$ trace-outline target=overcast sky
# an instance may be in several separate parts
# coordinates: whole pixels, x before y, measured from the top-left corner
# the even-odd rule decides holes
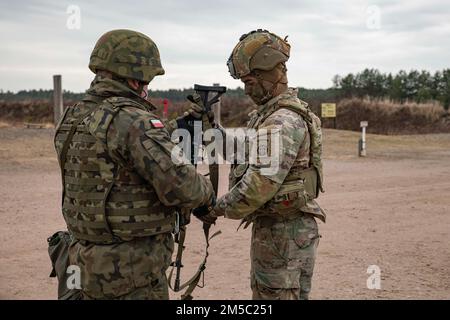
[[[283,37],[287,35],[291,46],[291,57],[287,64],[290,85],[311,88],[326,88],[331,86],[333,75],[359,71],[365,68],[377,68],[384,72],[396,72],[401,69],[424,69],[432,71],[450,67],[450,0],[370,1],[346,0],[340,1],[294,0],[263,1],[199,0],[181,1],[155,0],[139,1],[67,1],[61,0],[36,1],[32,0],[16,1],[0,0],[0,89],[16,91],[23,89],[48,89],[52,87],[52,74],[63,74],[63,89],[80,92],[88,87],[93,75],[87,67],[90,53],[97,39],[106,31],[122,28],[133,29],[146,34],[155,41],[159,49],[166,74],[154,79],[149,88],[158,89],[191,87],[193,83],[207,84],[218,83],[234,88],[241,84],[230,77],[226,65],[226,61],[241,34],[259,28],[267,29]]]

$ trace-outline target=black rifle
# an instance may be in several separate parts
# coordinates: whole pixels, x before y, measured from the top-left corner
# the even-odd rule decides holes
[[[194,86],[194,90],[201,96],[203,104],[207,112],[211,111],[211,109],[212,105],[218,102],[221,95],[225,93],[227,89],[227,88],[223,86],[207,86],[195,84]],[[210,97],[210,93],[216,93],[214,96]]]
[[[209,240],[220,233],[220,231],[216,232],[213,236],[209,237],[209,232],[211,225],[203,223],[203,228],[206,241],[206,251],[204,259],[195,275],[188,281],[185,284],[181,285],[180,276],[182,266],[182,256],[184,245],[186,226],[180,226],[180,231],[176,238],[178,245],[176,260],[173,264],[176,268],[175,287],[172,289],[176,292],[181,290],[186,287],[189,287],[182,296],[182,299],[192,299],[192,292],[198,284],[198,283],[205,268],[208,255]],[[221,95],[226,92],[226,87],[220,86],[206,86],[195,84],[194,89],[201,98],[206,113],[210,112],[213,105],[219,101]],[[193,128],[198,124],[205,124],[206,127],[203,130],[211,129],[213,126],[209,122],[195,119],[191,116],[187,120],[191,138],[191,163],[196,166],[196,156],[198,155],[199,143],[203,143],[203,141],[196,141]],[[209,159],[209,177],[216,195],[218,191],[219,173],[218,163],[212,163],[211,159]],[[195,103],[193,97],[189,95],[188,99]],[[169,278],[169,285],[172,273],[172,271]],[[210,96],[211,93],[215,95]]]
[[[195,84],[194,89],[200,96],[202,100],[203,105],[207,113],[211,111],[212,105],[218,102],[221,95],[226,92],[226,87],[222,86],[206,86]],[[218,163],[212,163],[212,159],[209,159],[209,177],[214,189],[216,196],[218,191],[219,171]],[[203,228],[205,233],[206,240],[208,241],[209,235],[209,229],[211,225],[207,224],[203,224]],[[212,125],[208,128],[204,128],[204,130],[211,129]],[[217,152],[217,147],[214,151]],[[215,95],[209,96],[215,93]]]
[[[201,98],[202,103],[207,113],[211,111],[213,105],[219,101],[221,95],[226,92],[227,88],[223,86],[206,86],[202,85],[194,84],[194,90]],[[188,124],[188,129],[191,136],[191,163],[195,165],[197,163],[196,159],[200,145],[203,141],[196,140],[200,137],[194,137],[194,126],[199,125],[203,122],[202,121],[191,116],[186,119]],[[191,102],[195,102],[192,96],[188,96],[188,98]],[[213,126],[203,128],[203,131],[209,129]]]

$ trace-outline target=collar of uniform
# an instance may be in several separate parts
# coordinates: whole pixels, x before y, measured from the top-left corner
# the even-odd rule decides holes
[[[117,96],[121,97],[125,97],[133,100],[143,105],[151,111],[157,108],[147,100],[141,97],[134,91],[125,85],[115,80],[97,75],[92,82],[90,88],[86,92],[88,96],[100,97],[102,101],[103,100],[109,97]]]
[[[298,89],[296,88],[288,88],[287,90],[273,98],[264,104],[257,107],[257,111],[258,115],[260,115],[264,114],[269,111],[274,107],[277,106],[279,100],[298,96]]]

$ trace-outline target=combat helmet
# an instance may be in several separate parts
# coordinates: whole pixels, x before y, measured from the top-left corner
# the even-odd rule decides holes
[[[238,79],[249,74],[252,71],[256,69],[267,71],[271,70],[280,63],[285,62],[289,59],[290,51],[290,46],[287,42],[286,38],[284,39],[266,30],[259,29],[250,32],[241,36],[238,43],[233,50],[229,58],[227,63],[230,73],[233,78]]]
[[[142,82],[150,82],[155,76],[164,74],[165,72],[161,64],[159,51],[156,45],[150,38],[143,34],[132,30],[119,29],[110,31],[101,36],[97,42],[90,57],[89,68],[96,74],[98,70],[106,70],[118,76],[125,78],[138,80]]]

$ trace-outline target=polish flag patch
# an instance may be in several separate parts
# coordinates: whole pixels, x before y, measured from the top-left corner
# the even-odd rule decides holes
[[[164,128],[164,124],[159,120],[157,119],[154,119],[150,120],[151,123],[154,128]]]

